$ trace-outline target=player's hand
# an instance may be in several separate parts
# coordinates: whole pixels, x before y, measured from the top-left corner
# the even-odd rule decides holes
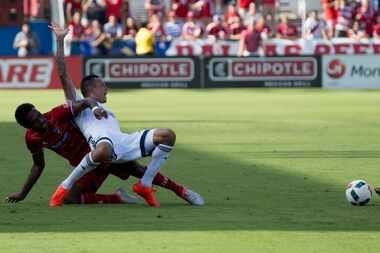
[[[108,116],[107,111],[100,107],[97,107],[97,108],[93,110],[93,112],[96,118],[97,119],[99,120],[103,118],[107,118]]]
[[[26,195],[21,192],[17,192],[12,194],[7,197],[6,197],[5,201],[9,203],[16,203],[25,199]]]
[[[58,40],[58,38],[62,39],[68,34],[69,30],[69,28],[63,28],[57,24],[53,22],[52,21],[51,25],[47,26],[56,34]]]

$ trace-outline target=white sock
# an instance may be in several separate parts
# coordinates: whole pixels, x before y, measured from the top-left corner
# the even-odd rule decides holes
[[[141,179],[141,183],[146,187],[150,187],[152,186],[152,182],[154,178],[164,164],[168,158],[169,154],[171,151],[173,147],[171,146],[166,145],[162,144],[160,144],[153,150],[152,157],[152,158],[148,165],[146,170],[142,178]]]
[[[91,156],[91,152],[89,152],[81,161],[72,171],[68,177],[62,182],[62,186],[66,189],[71,189],[75,182],[84,175],[88,172],[96,168],[100,163],[97,163],[92,160]]]

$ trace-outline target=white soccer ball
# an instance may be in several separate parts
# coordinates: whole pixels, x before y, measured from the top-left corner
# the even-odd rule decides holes
[[[346,197],[349,202],[353,205],[364,205],[368,203],[371,199],[372,195],[372,191],[370,186],[366,181],[362,180],[355,180],[348,184],[348,185],[346,189]]]

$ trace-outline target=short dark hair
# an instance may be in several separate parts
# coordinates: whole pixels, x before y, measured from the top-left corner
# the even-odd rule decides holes
[[[26,118],[30,111],[31,111],[36,107],[32,104],[28,103],[24,103],[20,105],[19,105],[16,110],[15,112],[15,116],[17,123],[26,128],[30,128],[31,126],[30,122],[29,121],[28,122]]]
[[[95,84],[94,80],[99,78],[99,76],[93,74],[85,76],[81,81],[80,86],[80,87],[82,95],[85,97],[87,96],[90,89],[91,88],[96,85]]]
[[[140,23],[140,28],[148,28],[148,22],[146,21],[144,21]]]

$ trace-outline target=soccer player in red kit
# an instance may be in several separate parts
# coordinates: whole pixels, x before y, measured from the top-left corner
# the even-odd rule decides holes
[[[18,123],[27,129],[25,137],[26,145],[32,155],[33,165],[29,176],[21,191],[10,195],[7,198],[8,202],[18,202],[24,199],[37,181],[45,166],[45,162],[43,149],[47,148],[55,152],[69,161],[72,166],[77,166],[83,157],[90,151],[90,147],[81,133],[73,121],[73,117],[82,110],[88,107],[92,107],[94,102],[90,99],[86,99],[56,107],[42,115],[32,104],[26,103],[20,105],[16,110],[15,116]],[[109,174],[112,174],[124,180],[125,180],[131,175],[139,178],[143,175],[145,168],[136,162],[126,162],[121,164],[102,164],[95,170],[84,175],[76,184],[65,201],[65,203],[81,203],[85,204],[100,203],[135,203],[137,199],[127,194],[122,189],[118,189],[114,194],[105,195],[101,194],[96,194],[96,192]],[[153,183],[171,190],[179,196],[187,201],[191,204],[197,205],[201,204],[198,194],[178,184],[159,173],[154,179]],[[98,119],[108,116],[101,110],[94,110],[94,113]]]

